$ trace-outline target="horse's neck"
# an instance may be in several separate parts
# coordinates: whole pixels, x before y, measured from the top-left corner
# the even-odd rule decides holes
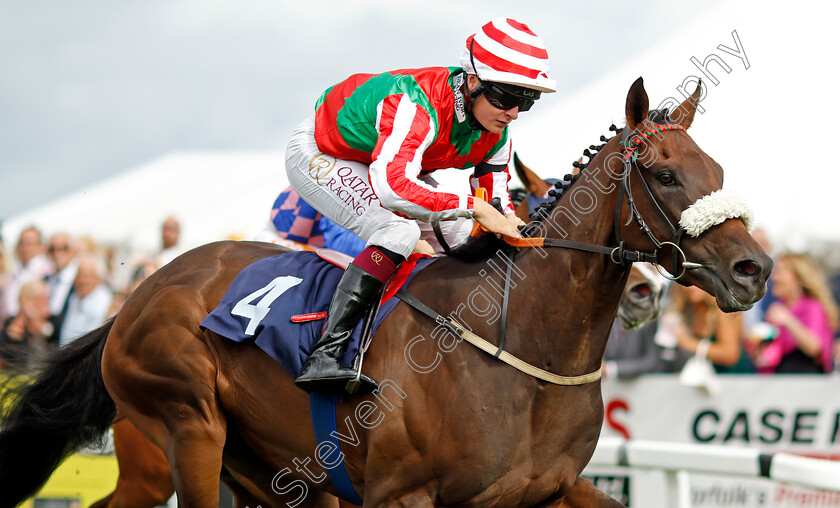
[[[518,342],[510,344],[511,353],[519,355],[545,369],[563,375],[576,375],[598,369],[629,270],[613,263],[607,255],[557,248],[547,248],[543,251],[530,250],[519,255],[517,265],[525,276],[521,282],[522,290],[516,290],[528,304],[512,306],[508,323],[534,323],[529,336],[520,336]],[[605,170],[592,169],[581,175],[544,222],[546,236],[611,247],[614,242],[614,218],[618,197],[618,185]]]

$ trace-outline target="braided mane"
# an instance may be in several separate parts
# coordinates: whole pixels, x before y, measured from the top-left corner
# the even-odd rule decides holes
[[[601,145],[591,145],[581,154],[589,160],[582,162],[583,158],[573,162],[572,166],[580,170],[575,174],[567,174],[560,180],[554,184],[555,188],[549,191],[549,196],[556,198],[552,201],[544,201],[530,216],[532,222],[520,230],[522,235],[527,237],[540,230],[539,225],[546,219],[572,186],[576,183],[600,150],[604,148],[614,136],[622,133],[624,128],[618,128],[614,123],[608,128],[615,135],[608,137],[604,135],[600,136]],[[500,250],[508,255],[516,249],[492,234],[485,234],[477,237],[471,237],[465,244],[453,250],[451,257],[468,262],[484,261]],[[659,109],[649,111],[648,120],[658,124],[665,124],[673,122],[667,109]]]
[[[581,162],[583,157],[571,165],[579,170],[575,175],[569,174],[565,175],[562,180],[555,183],[555,189],[549,190],[549,196],[554,197],[554,201],[544,201],[530,216],[532,223],[540,224],[546,219],[571,187],[575,184],[597,154],[602,149],[617,135],[623,133],[624,127],[619,128],[613,123],[608,129],[616,134],[609,137],[601,135],[599,140],[603,143],[599,145],[591,145],[583,151],[583,156],[589,158],[585,163]],[[658,124],[667,124],[673,121],[670,117],[668,109],[651,110],[648,115],[648,120]],[[523,233],[527,236],[535,227],[529,225]]]

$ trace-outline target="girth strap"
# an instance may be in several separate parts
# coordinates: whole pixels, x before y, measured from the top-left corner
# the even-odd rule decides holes
[[[338,455],[339,459],[335,461],[331,467],[325,468],[329,478],[338,492],[340,497],[362,507],[363,501],[356,491],[350,479],[344,463],[344,457],[341,453],[341,444],[337,438],[338,434],[336,421],[335,408],[336,403],[333,399],[318,393],[310,393],[310,408],[313,427],[319,447],[323,443],[330,443],[332,448],[340,453],[331,455]]]
[[[465,340],[485,352],[495,356],[500,360],[528,375],[553,384],[570,386],[586,384],[596,381],[601,378],[601,370],[579,376],[559,376],[529,364],[499,348],[491,343],[467,330],[451,318],[442,316],[401,288],[395,295],[406,303],[429,317],[459,337]]]

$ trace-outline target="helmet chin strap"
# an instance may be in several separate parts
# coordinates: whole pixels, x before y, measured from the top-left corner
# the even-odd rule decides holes
[[[478,89],[478,85],[473,91],[469,91],[468,80],[469,73],[462,86],[461,92],[464,98],[465,106],[465,110],[470,127],[474,130],[479,130],[489,132],[475,117],[472,113],[472,106],[476,98],[474,95],[474,91]]]
[[[474,102],[483,92],[483,88],[473,56],[473,51],[474,37],[470,42],[469,52],[470,56],[470,60],[476,77],[479,81],[479,83],[473,90],[469,91],[469,72],[467,75],[467,79],[465,79],[462,92],[464,96],[466,105],[465,107],[470,125],[473,130],[479,130],[489,132],[475,117],[472,113],[472,106]]]

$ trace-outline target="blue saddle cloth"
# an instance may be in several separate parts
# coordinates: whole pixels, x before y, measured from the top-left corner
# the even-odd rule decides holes
[[[219,304],[201,323],[201,327],[238,343],[253,342],[275,360],[293,377],[297,376],[321,335],[323,320],[296,323],[291,321],[292,316],[327,311],[333,295],[344,270],[323,260],[314,252],[305,251],[284,253],[257,261],[243,269],[236,277]],[[342,363],[346,367],[351,367],[360,347],[362,323],[360,321],[355,330]],[[382,305],[373,324],[373,333],[398,302],[398,298],[392,298]],[[423,268],[429,265],[435,258],[420,259],[408,278],[406,284]]]

